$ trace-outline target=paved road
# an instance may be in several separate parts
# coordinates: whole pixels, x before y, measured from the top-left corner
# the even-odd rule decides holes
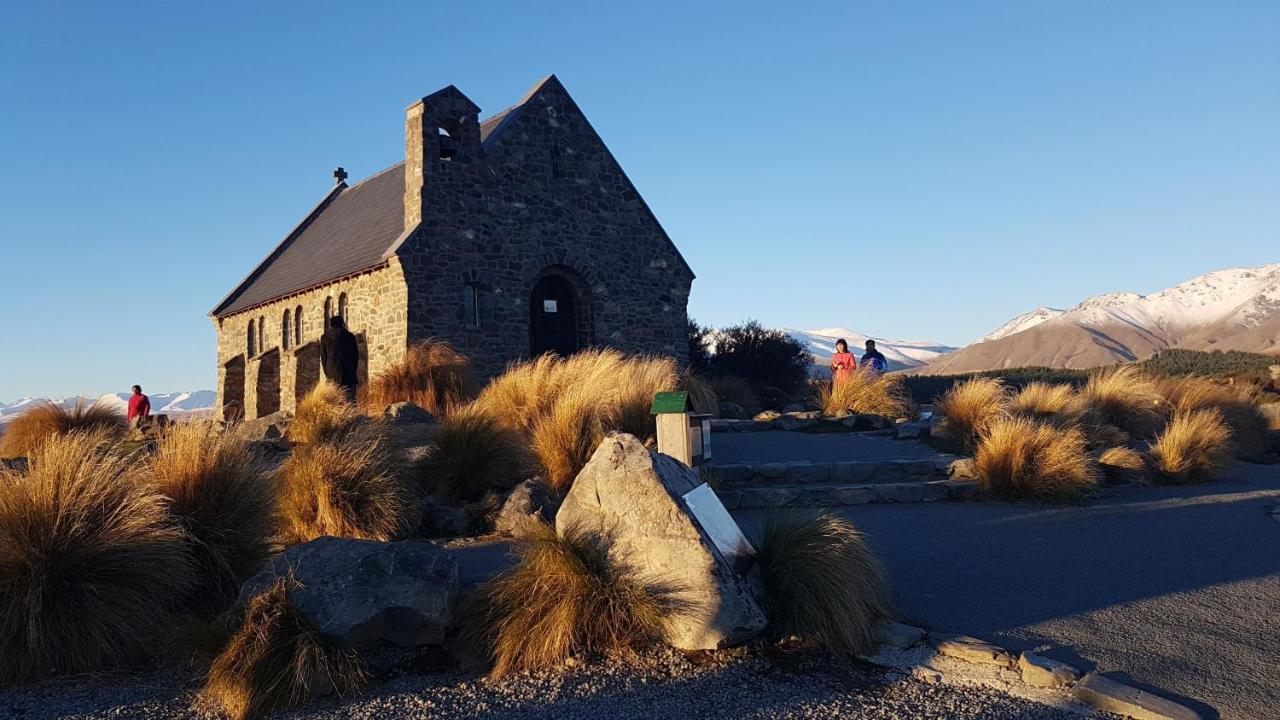
[[[945,457],[923,443],[852,433],[812,433],[777,431],[757,432],[721,432],[713,434],[712,444],[714,464],[808,461],[819,462],[856,461],[918,460]]]
[[[936,629],[958,631],[994,639],[1013,649],[1040,647],[1049,654],[1142,686],[1161,688],[1209,717],[1263,719],[1280,718],[1280,524],[1264,511],[1280,499],[1280,468],[1240,465],[1230,481],[1189,488],[1132,488],[1083,506],[1063,508],[1001,503],[951,503],[857,506],[841,510],[863,530],[888,567],[899,609],[908,617]],[[742,512],[743,525],[758,525],[764,511]]]

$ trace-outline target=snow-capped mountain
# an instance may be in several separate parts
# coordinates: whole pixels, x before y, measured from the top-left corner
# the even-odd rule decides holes
[[[177,419],[207,415],[212,412],[216,401],[216,393],[210,390],[156,394],[148,394],[154,414],[165,414]],[[114,406],[122,413],[126,412],[129,393],[117,393],[98,396],[78,396],[63,398],[24,398],[11,402],[0,402],[0,425],[38,403],[48,400],[67,408],[74,406],[78,402],[89,404],[100,401]]]
[[[1237,350],[1264,353],[1280,353],[1280,263],[1254,268],[1236,268],[1211,272],[1147,296],[1125,291],[1094,296],[1065,311],[1043,308],[1018,316],[981,340],[931,363],[919,372],[941,374],[1029,366],[1084,368],[1142,359],[1167,348]]]
[[[874,339],[878,350],[885,356],[891,370],[907,369],[922,366],[956,349],[934,342],[903,341],[869,336],[851,329],[834,327],[814,330],[781,329],[790,336],[804,345],[814,357],[814,375],[827,375],[831,355],[835,352],[835,344],[838,339],[845,339],[851,352],[860,360],[867,339]]]

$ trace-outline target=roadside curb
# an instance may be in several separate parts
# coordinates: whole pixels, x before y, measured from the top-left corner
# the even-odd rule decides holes
[[[931,460],[855,461],[820,463],[806,462],[712,465],[703,469],[717,486],[717,493],[727,509],[815,508],[848,506],[875,503],[907,503],[970,499],[976,496],[979,489],[970,459],[939,455]]]

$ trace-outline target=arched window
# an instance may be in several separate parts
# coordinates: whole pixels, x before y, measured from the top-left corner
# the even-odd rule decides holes
[[[343,318],[344,322],[348,320],[347,310],[348,306],[348,299],[346,293],[340,293],[338,301],[338,315]]]
[[[291,311],[286,308],[283,312],[281,330],[281,347],[286,350],[290,347],[292,339],[291,324]]]
[[[333,316],[333,301],[332,297],[325,297],[323,313],[324,326],[327,327],[329,318]]]
[[[255,321],[251,318],[249,321],[247,333],[247,354],[250,358],[256,354],[256,334]]]
[[[266,347],[265,342],[265,317],[259,316],[257,325],[258,345],[260,352],[265,352]]]
[[[301,304],[294,309],[294,344],[300,347],[303,342],[303,310]]]

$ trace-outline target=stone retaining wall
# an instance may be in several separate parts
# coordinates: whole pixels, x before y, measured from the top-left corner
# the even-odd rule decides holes
[[[718,486],[717,493],[727,509],[782,508],[813,508],[889,502],[918,502],[972,498],[978,491],[971,458],[943,458],[934,460],[887,461],[803,462],[713,465],[704,469],[704,475]]]

